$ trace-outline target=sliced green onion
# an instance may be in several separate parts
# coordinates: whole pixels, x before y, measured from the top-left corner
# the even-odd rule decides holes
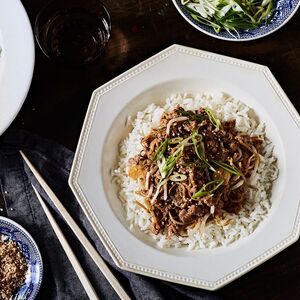
[[[215,31],[217,33],[219,33],[222,28],[222,27],[215,22],[213,22],[208,19],[204,18],[199,14],[192,13],[192,10],[188,9],[185,9],[191,16],[194,20],[202,24],[212,27]]]
[[[163,178],[164,178],[168,177],[171,173],[177,162],[182,156],[184,148],[184,145],[181,145],[171,156],[167,157],[163,166],[162,167],[162,173],[161,171]]]
[[[167,148],[169,141],[169,139],[165,139],[160,145],[155,152],[153,158],[152,157],[151,163],[152,163],[162,158],[163,155]]]
[[[177,144],[183,141],[183,138],[181,137],[177,137],[173,138],[169,140],[169,144]]]
[[[205,111],[207,114],[211,123],[218,129],[220,128],[221,124],[220,120],[216,118],[212,112],[207,108],[205,108]]]
[[[192,199],[200,198],[201,197],[211,194],[221,186],[224,182],[224,180],[213,180],[203,185],[201,189],[192,196]],[[212,187],[212,188],[209,187],[213,186]]]
[[[188,116],[191,120],[202,121],[205,119],[205,116],[189,111],[186,111],[182,109],[182,110],[177,111],[183,116]]]
[[[236,175],[241,176],[242,174],[239,169],[238,169],[235,167],[229,165],[223,162],[213,161],[212,161],[213,163],[221,168],[227,172],[231,174],[232,174]]]
[[[184,5],[185,5],[191,0],[181,0],[181,4]]]
[[[178,182],[185,181],[187,178],[187,176],[183,174],[174,174],[170,176],[169,179],[174,182]]]
[[[200,134],[195,131],[192,134],[192,139],[194,147],[195,152],[198,158],[208,167],[214,172],[216,171],[215,168],[213,168],[206,158],[205,155],[203,140],[203,138]],[[198,142],[199,144],[200,142],[200,147],[197,146]],[[197,140],[198,137],[199,141],[199,143]]]
[[[179,144],[186,146],[189,146],[194,144],[189,140],[191,140],[191,136],[190,136],[186,138]]]
[[[203,138],[202,135],[201,135],[195,131],[193,131],[192,136],[192,140],[194,147],[195,152],[199,159],[201,160],[205,160],[205,158],[204,147],[202,142]],[[197,147],[198,142],[197,139],[198,137],[199,139],[200,147]]]
[[[256,28],[262,24],[263,22],[267,24],[270,23],[271,19],[275,12],[274,1],[270,0],[251,0],[247,1],[233,0],[219,0],[215,1],[205,0],[181,0],[183,8],[195,21],[213,28],[217,33],[222,30],[226,30],[231,35],[237,39],[239,36],[239,30],[247,30]]]

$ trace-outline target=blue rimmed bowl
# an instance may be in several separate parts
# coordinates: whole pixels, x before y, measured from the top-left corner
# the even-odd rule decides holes
[[[3,241],[7,241],[11,240],[15,241],[18,245],[25,258],[27,263],[28,269],[26,276],[25,283],[17,290],[11,300],[32,300],[36,298],[42,282],[43,272],[43,265],[41,255],[37,246],[35,242],[29,233],[25,229],[15,222],[9,219],[4,217],[0,217],[0,236]]]
[[[300,4],[300,0],[275,0],[275,12],[268,25],[263,24],[259,27],[255,29],[247,30],[240,30],[238,35],[235,34],[234,36],[223,30],[218,33],[215,32],[211,27],[201,24],[192,18],[181,3],[181,0],[172,0],[175,6],[179,12],[184,18],[188,22],[194,27],[200,31],[206,34],[219,39],[234,41],[246,41],[261,38],[270,34],[274,32],[280,28],[290,20],[297,10]]]

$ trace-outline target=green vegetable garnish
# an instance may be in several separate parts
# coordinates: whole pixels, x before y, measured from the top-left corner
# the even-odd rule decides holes
[[[193,131],[192,136],[192,140],[194,147],[195,152],[199,159],[201,160],[205,160],[204,146],[202,141],[203,139],[203,138],[200,134],[195,131]],[[198,147],[198,143],[200,144],[200,147]],[[199,143],[197,140],[198,137],[199,141]]]
[[[205,155],[204,145],[202,139],[203,141],[203,137],[200,134],[195,131],[192,134],[192,140],[194,147],[195,152],[198,158],[208,167],[214,172],[216,171],[211,165],[206,158]],[[200,147],[198,145],[199,143]]]
[[[178,182],[185,181],[187,178],[187,176],[183,174],[174,174],[169,177],[169,178],[171,181]]]
[[[212,112],[207,108],[205,108],[205,111],[207,114],[211,123],[218,129],[220,128],[221,124],[220,120],[216,118]]]
[[[200,198],[201,197],[206,196],[213,193],[216,190],[224,183],[224,180],[213,180],[203,185],[201,189],[192,196],[192,199]]]
[[[171,156],[167,157],[163,166],[162,167],[162,177],[164,178],[168,177],[171,173],[177,162],[182,156],[184,148],[184,145],[181,145]]]
[[[222,30],[226,30],[230,34],[235,37],[239,36],[238,30],[244,30],[253,29],[259,27],[263,22],[267,24],[270,20],[275,10],[273,0],[181,0],[182,4],[187,13],[195,20],[200,23],[208,26],[214,29],[214,31],[218,33]]]
[[[183,138],[181,137],[176,137],[174,138],[173,138],[169,140],[169,144],[177,144],[182,142],[183,140]]]
[[[235,175],[241,176],[242,174],[237,168],[229,165],[223,162],[213,161],[212,161],[213,163],[221,168],[227,172]]]
[[[186,111],[182,109],[182,110],[177,111],[183,116],[186,116],[190,118],[188,119],[199,121],[203,121],[205,118],[205,116],[201,115],[195,113],[190,111]]]
[[[167,148],[169,141],[169,139],[165,139],[160,145],[155,152],[153,158],[152,157],[151,163],[152,163],[162,158],[163,155]]]

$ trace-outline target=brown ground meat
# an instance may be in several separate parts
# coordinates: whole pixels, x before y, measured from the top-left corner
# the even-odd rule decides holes
[[[259,159],[259,153],[263,139],[259,136],[248,136],[236,130],[235,125],[235,120],[217,123],[213,121],[211,112],[201,107],[196,111],[186,111],[178,105],[174,110],[163,114],[159,127],[154,129],[140,141],[143,147],[142,152],[129,161],[129,176],[133,179],[145,184],[147,175],[149,176],[148,189],[144,186],[137,193],[146,197],[148,202],[147,210],[152,213],[152,222],[151,231],[156,234],[163,233],[169,236],[183,232],[192,224],[206,220],[212,220],[216,217],[221,219],[223,211],[238,213],[245,200],[246,191],[249,186],[246,181],[251,175],[255,164]],[[152,194],[147,192],[152,185]]]

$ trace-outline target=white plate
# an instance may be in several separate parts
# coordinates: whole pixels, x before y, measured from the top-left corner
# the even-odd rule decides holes
[[[300,146],[300,122],[298,114],[268,68],[264,66],[195,49],[174,45],[145,61],[94,91],[85,120],[69,180],[69,184],[95,230],[117,265],[121,268],[138,273],[166,280],[211,290],[217,289],[249,271],[296,241],[299,237],[300,225],[299,207],[300,197],[298,188],[300,157],[297,152]],[[273,187],[272,194],[273,205],[267,218],[253,234],[226,247],[188,252],[185,248],[177,249],[162,249],[157,247],[152,239],[138,230],[129,231],[124,209],[117,196],[117,187],[112,183],[110,172],[117,165],[118,144],[128,133],[125,123],[128,115],[133,115],[151,102],[159,103],[172,93],[181,91],[204,91],[209,92],[224,91],[241,100],[256,111],[262,122],[266,123],[268,136],[273,141],[280,170],[280,175]]]
[[[6,0],[0,2],[0,47],[2,50],[0,56],[0,135],[4,132],[14,119],[21,108],[30,86],[34,67],[34,41],[30,23],[28,17],[24,8],[19,0]]]

